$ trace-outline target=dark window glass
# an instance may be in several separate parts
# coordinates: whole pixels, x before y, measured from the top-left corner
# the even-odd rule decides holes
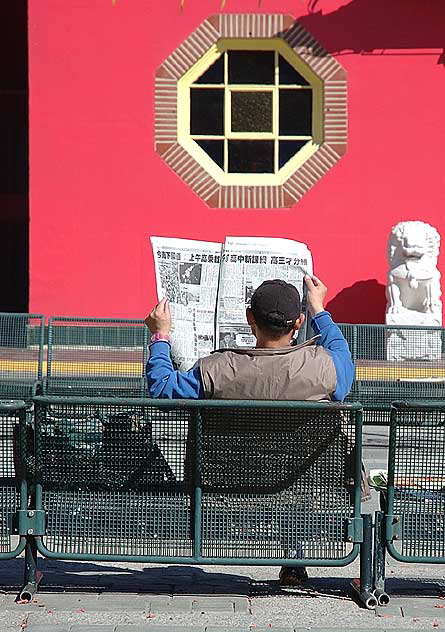
[[[196,81],[196,83],[213,84],[224,84],[224,55],[223,55],[203,73]]]
[[[233,132],[272,132],[272,92],[231,92],[231,126]]]
[[[295,140],[288,141],[279,141],[279,168],[283,167],[308,141],[302,140],[303,141]]]
[[[228,76],[229,84],[274,84],[274,51],[229,51],[228,56]]]
[[[306,79],[291,65],[281,56],[279,56],[279,83],[281,84],[310,85]]]
[[[190,133],[200,135],[206,134],[219,135],[223,134],[224,128],[224,89],[202,88],[191,88]]]
[[[229,172],[236,173],[274,173],[274,141],[228,141],[229,161]]]
[[[224,140],[196,140],[195,142],[209,155],[218,166],[222,169],[224,168]]]
[[[279,135],[312,135],[312,90],[300,89],[302,90],[279,90]]]

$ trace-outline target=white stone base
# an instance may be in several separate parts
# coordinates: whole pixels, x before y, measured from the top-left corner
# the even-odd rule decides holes
[[[418,331],[410,329],[403,329],[403,325],[420,326],[441,326],[441,315],[421,313],[413,310],[404,309],[396,314],[386,314],[386,325],[400,325],[400,329],[387,330],[386,335],[386,356],[388,361],[416,361],[420,362],[427,361],[437,361],[442,359],[442,352],[441,331]]]

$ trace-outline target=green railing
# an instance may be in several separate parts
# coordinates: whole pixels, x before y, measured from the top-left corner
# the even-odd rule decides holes
[[[47,370],[43,385],[43,393],[50,395],[77,395],[102,397],[144,397],[147,392],[145,373],[145,366],[148,355],[148,331],[142,320],[131,320],[53,317],[48,322],[48,339]]]
[[[36,393],[37,386],[42,379],[43,369],[44,318],[42,315],[26,314],[0,313],[0,399],[6,399],[13,398],[25,401],[29,404]]]
[[[37,315],[0,313],[0,397],[23,399],[29,404],[39,383],[42,394],[65,396],[145,397],[147,390],[144,369],[148,353],[148,330],[140,320],[53,317],[49,319],[45,338],[44,317]],[[445,398],[445,329],[440,327],[423,327],[341,324],[340,327],[348,341],[356,368],[356,377],[347,401],[361,401],[364,409],[364,423],[389,423],[391,401],[402,399],[406,401],[423,399],[440,400]]]
[[[386,550],[393,558],[403,562],[420,563],[445,563],[445,401],[414,401],[412,402],[394,402],[391,408],[391,420],[388,465],[388,482],[387,491],[382,493],[382,512],[377,512],[375,530],[375,561],[374,582],[377,590],[386,600],[385,583],[385,554]]]
[[[348,342],[356,369],[356,375],[351,392],[346,401],[360,401],[364,408],[364,423],[382,423],[389,424],[391,401],[402,400],[406,401],[423,399],[432,400],[445,400],[445,329],[441,327],[432,327],[340,324],[340,328]]]

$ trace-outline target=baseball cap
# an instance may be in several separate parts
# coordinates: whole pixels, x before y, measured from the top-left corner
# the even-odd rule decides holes
[[[298,290],[292,285],[282,280],[276,279],[264,281],[254,292],[251,299],[251,307],[255,320],[265,324],[280,327],[287,327],[294,324],[300,314],[301,308],[300,296]]]

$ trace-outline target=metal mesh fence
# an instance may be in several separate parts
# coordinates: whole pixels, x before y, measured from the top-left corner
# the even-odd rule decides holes
[[[25,428],[25,401],[5,401],[1,400],[0,405],[0,556],[5,557],[13,557],[17,543],[16,538],[13,534],[13,523],[16,513],[20,509],[26,509],[26,494],[23,498],[22,507],[20,503],[20,492],[25,473],[26,451]]]
[[[38,509],[43,508],[47,514],[47,531],[42,543],[47,551],[66,556],[73,555],[193,558],[196,562],[212,558],[225,559],[298,558],[341,561],[353,550],[345,537],[347,520],[360,515],[359,498],[360,472],[356,472],[359,447],[356,443],[356,409],[341,410],[335,406],[301,410],[297,404],[244,402],[242,406],[233,402],[162,402],[150,400],[70,400],[66,398],[36,398],[36,473],[38,484]]]
[[[20,399],[29,402],[35,393],[37,384],[42,377],[43,344],[44,326],[44,317],[39,315],[0,313],[0,398],[6,399],[11,398]]]
[[[76,395],[102,397],[116,396],[121,397],[143,397],[146,393],[146,381],[144,373],[147,356],[148,331],[141,320],[121,320],[54,317],[50,319],[48,331],[48,365],[44,393],[56,395]]]
[[[393,408],[391,424],[389,466],[388,514],[395,517],[395,524],[400,526],[398,537],[390,546],[406,561],[416,561],[420,558],[429,558],[433,561],[445,562],[445,401],[427,404],[407,403],[396,404]]]
[[[390,418],[390,405],[393,400],[445,399],[445,329],[440,327],[427,327],[375,325],[358,325],[344,324],[339,326],[347,339],[356,368],[355,380],[347,401],[360,401],[365,408],[364,419],[365,423],[388,423]]]

